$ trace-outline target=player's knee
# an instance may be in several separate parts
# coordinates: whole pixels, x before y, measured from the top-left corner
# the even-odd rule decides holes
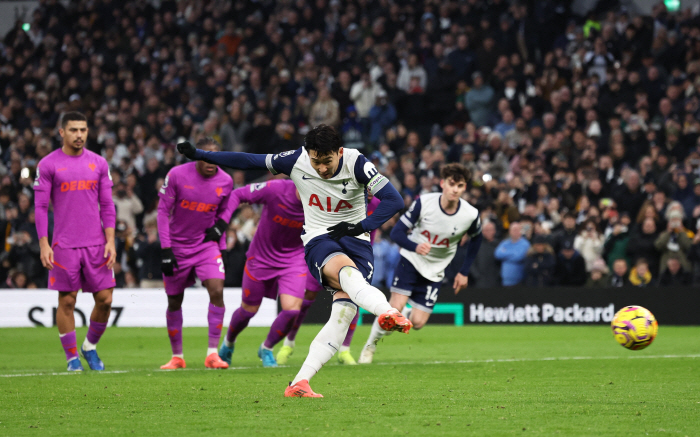
[[[415,321],[417,322],[412,322],[413,324],[413,330],[418,330],[422,329],[425,325],[425,322],[423,321]]]
[[[220,287],[215,287],[211,289],[210,288],[209,293],[210,299],[212,303],[223,302],[223,287],[219,288]]]
[[[63,312],[72,314],[74,312],[76,300],[74,299],[62,299],[59,303],[59,310]]]
[[[242,301],[241,306],[245,311],[252,313],[257,313],[258,309],[259,309],[259,305],[252,305],[246,304],[244,301],[243,303]]]

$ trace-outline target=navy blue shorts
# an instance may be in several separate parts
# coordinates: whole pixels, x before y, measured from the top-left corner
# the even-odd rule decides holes
[[[354,237],[344,237],[337,241],[333,240],[326,234],[313,238],[310,242],[305,245],[305,259],[310,272],[326,289],[332,292],[337,291],[322,281],[322,269],[330,259],[339,254],[347,255],[355,264],[366,280],[370,283],[374,268],[374,259],[372,247],[369,241],[358,239]]]
[[[390,291],[402,295],[409,296],[409,302],[412,307],[416,308],[428,313],[432,313],[435,304],[437,300],[441,284],[441,282],[434,282],[423,277],[407,259],[402,256],[401,257],[394,273],[394,277]]]

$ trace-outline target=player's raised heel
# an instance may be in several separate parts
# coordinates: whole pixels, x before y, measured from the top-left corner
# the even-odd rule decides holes
[[[213,369],[226,369],[230,366],[221,359],[217,353],[209,354],[205,360],[205,367]]]
[[[179,357],[172,357],[172,358],[169,362],[164,365],[161,366],[160,369],[167,370],[173,370],[182,368],[186,368],[186,365],[185,360]]]
[[[223,343],[219,350],[218,354],[221,360],[225,362],[229,365],[231,365],[232,357],[232,355],[234,351],[235,345],[233,345],[229,347],[224,344]]]
[[[80,372],[84,370],[80,360],[77,356],[76,358],[71,359],[67,364],[67,371],[74,372]]]
[[[359,364],[370,364],[372,363],[374,354],[376,350],[376,346],[365,346],[362,350],[359,358],[358,361]]]
[[[293,385],[291,383],[285,390],[284,397],[304,397],[319,398],[323,398],[323,395],[316,393],[310,388],[308,380],[302,380]]]
[[[396,310],[393,309],[382,314],[378,318],[378,322],[380,327],[386,331],[399,331],[404,333],[408,333],[413,326],[410,320]]]
[[[356,365],[358,364],[352,356],[349,350],[344,350],[346,351],[339,352],[338,355],[338,360],[341,364],[348,365]]]
[[[91,370],[100,371],[104,370],[104,365],[97,354],[96,350],[84,350],[81,345],[81,354],[86,360]]]
[[[258,356],[262,361],[263,367],[277,367],[278,365],[277,361],[276,361],[273,353],[271,350],[263,348],[261,345],[258,351]]]
[[[285,345],[278,351],[276,358],[277,363],[280,365],[285,365],[288,361],[289,357],[293,354],[293,348]]]

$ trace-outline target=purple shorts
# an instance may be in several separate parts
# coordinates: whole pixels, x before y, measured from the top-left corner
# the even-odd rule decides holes
[[[173,247],[172,249],[175,256],[178,268],[174,270],[174,276],[163,276],[165,287],[166,295],[175,295],[182,294],[186,288],[192,286],[195,282],[195,274],[202,282],[209,279],[225,279],[225,269],[221,253],[216,243],[210,242],[203,245],[199,251],[189,249]]]
[[[107,267],[107,261],[104,257],[105,245],[66,249],[54,244],[54,268],[49,271],[49,289],[65,292],[77,291],[81,288],[83,292],[94,293],[115,287],[115,279],[113,270]]]
[[[312,275],[310,275],[305,263],[299,263],[299,265],[281,269],[259,264],[252,258],[249,258],[244,268],[244,274],[242,282],[242,301],[248,305],[257,306],[261,304],[263,298],[277,299],[278,294],[287,294],[298,298],[303,299],[306,287],[315,283],[315,288],[320,288],[320,286]]]

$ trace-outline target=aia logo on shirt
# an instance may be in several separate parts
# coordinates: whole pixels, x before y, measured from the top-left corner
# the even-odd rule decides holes
[[[440,237],[437,233],[432,236],[428,230],[425,230],[421,232],[421,235],[425,236],[428,240],[428,242],[434,245],[439,246],[444,246],[449,247],[449,241],[446,237],[440,240]],[[438,242],[439,239],[440,241]]]
[[[310,197],[308,205],[312,207],[316,207],[322,211],[327,212],[339,212],[344,209],[352,209],[353,207],[350,203],[345,200],[341,199],[334,206],[331,197],[326,197],[324,205],[318,195],[312,194]]]

